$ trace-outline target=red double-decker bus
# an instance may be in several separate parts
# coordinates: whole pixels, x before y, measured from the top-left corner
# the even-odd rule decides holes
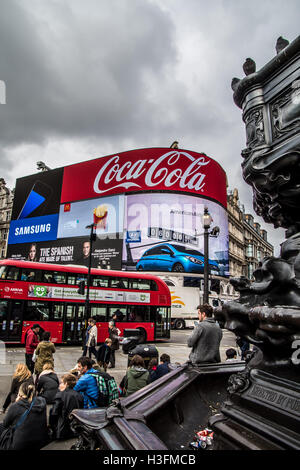
[[[169,289],[162,280],[152,275],[131,272],[91,269],[89,296],[89,314],[85,315],[85,304],[86,296],[79,293],[79,284],[83,279],[87,283],[88,269],[84,267],[30,262],[30,261],[5,260],[0,262],[0,339],[6,343],[17,343],[24,344],[26,332],[33,324],[38,323],[42,329],[51,333],[51,340],[58,344],[81,344],[88,316],[96,319],[98,330],[98,342],[103,342],[108,335],[108,324],[117,310],[117,318],[116,325],[123,335],[124,329],[137,328],[141,330],[143,341],[152,341],[170,338],[170,311],[171,301]]]

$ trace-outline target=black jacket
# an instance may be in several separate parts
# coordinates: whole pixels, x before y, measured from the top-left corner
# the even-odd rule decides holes
[[[51,372],[51,373],[40,375],[38,381],[36,389],[37,389],[37,394],[45,398],[47,404],[52,404],[54,401],[55,396],[58,391],[59,384],[59,380],[57,376],[54,372]]]
[[[69,426],[69,415],[74,409],[83,408],[83,398],[81,394],[70,388],[68,388],[63,391],[58,392],[55,397],[54,404],[50,411],[49,422],[51,427],[54,432],[54,437],[57,439],[67,439],[75,436]]]
[[[111,349],[105,342],[104,344],[100,346],[98,351],[97,358],[98,362],[100,362],[108,364],[110,360],[111,353]]]
[[[36,397],[35,402],[30,412],[23,423],[16,429],[10,450],[36,449],[36,450],[40,449],[47,444],[48,440],[46,406],[46,402],[44,398],[40,397]],[[7,428],[12,425],[15,425],[26,410],[29,409],[31,404],[25,399],[21,399],[10,406],[4,419],[3,422],[4,427]]]
[[[14,403],[17,397],[19,389],[22,383],[34,384],[34,382],[32,376],[31,376],[27,379],[22,381],[17,377],[13,378],[10,391],[7,396],[3,405],[3,409],[6,410],[11,403]]]
[[[170,372],[170,370],[169,363],[166,362],[157,366],[156,370],[154,370],[150,373],[151,381],[152,382],[160,378]]]

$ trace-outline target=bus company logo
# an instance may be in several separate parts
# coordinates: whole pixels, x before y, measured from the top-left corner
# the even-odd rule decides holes
[[[181,190],[191,190],[200,191],[204,188],[206,174],[201,171],[211,162],[204,154],[199,157],[194,157],[186,152],[172,150],[162,155],[156,159],[142,159],[135,161],[128,160],[120,164],[120,157],[117,155],[110,158],[102,165],[95,179],[93,188],[95,193],[102,194],[117,188],[123,188],[127,191],[129,188],[142,189],[152,189],[159,185],[165,186],[166,190],[178,185]]]
[[[23,289],[21,288],[5,287],[4,290],[5,292],[9,293],[9,292],[13,294],[23,294]]]
[[[182,308],[182,306],[185,307],[185,303],[182,301],[181,297],[176,295],[174,291],[170,291],[171,297],[172,308],[173,307]]]

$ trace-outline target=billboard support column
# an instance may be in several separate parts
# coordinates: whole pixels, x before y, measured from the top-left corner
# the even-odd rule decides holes
[[[90,245],[89,260],[88,267],[87,286],[85,304],[85,323],[86,323],[87,320],[89,316],[89,295],[90,287],[91,273],[90,275],[91,270],[91,266],[92,248],[92,244],[96,239],[96,235],[94,232],[94,228],[95,224],[94,223],[85,227],[88,229],[91,229],[90,234]],[[85,324],[85,328],[87,325]]]

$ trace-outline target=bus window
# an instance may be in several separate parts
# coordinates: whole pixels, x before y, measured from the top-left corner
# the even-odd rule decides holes
[[[8,317],[8,301],[6,300],[1,300],[0,303],[0,338],[2,333],[6,330]]]
[[[108,320],[111,321],[115,313],[117,316],[116,322],[125,321],[126,321],[126,307],[116,306],[109,306],[108,309]]]
[[[128,279],[124,278],[110,278],[110,287],[113,288],[127,289],[128,287]]]
[[[70,273],[68,273],[67,278],[67,284],[71,285],[75,285],[76,283],[76,274]]]
[[[100,287],[107,288],[109,287],[109,277],[99,276],[93,276],[92,279],[92,286],[96,287]]]
[[[78,286],[81,281],[85,281],[86,286],[87,284],[87,275],[85,274],[78,273],[76,279],[76,283]]]
[[[150,307],[148,306],[129,306],[128,309],[128,321],[137,322],[146,322],[150,321]]]
[[[92,305],[90,310],[91,314],[91,317],[96,319],[96,322],[105,322],[106,320],[106,306],[94,306]]]
[[[0,271],[0,279],[4,279],[6,278],[6,274],[8,270],[8,267],[6,266],[1,266]]]
[[[54,320],[61,321],[63,320],[64,304],[60,303],[55,304],[57,303],[51,305],[53,305],[52,315],[52,319]]]
[[[43,271],[42,273],[42,277],[41,282],[50,283],[55,283],[54,277],[53,276],[53,272],[51,271]]]
[[[150,290],[151,288],[151,281],[147,279],[130,279],[130,288],[133,289],[146,290]]]
[[[66,284],[66,273],[64,272],[52,271],[54,282],[58,284]]]
[[[48,321],[50,316],[50,304],[46,302],[32,301],[28,301],[27,304],[27,308],[25,308],[24,315],[24,320],[44,321]]]
[[[9,280],[18,280],[19,276],[19,268],[18,268],[14,266],[10,266],[8,271],[6,275],[6,279]]]
[[[40,281],[40,271],[36,271],[32,269],[25,269],[23,268],[21,272],[21,281],[26,281],[31,282],[35,281],[36,282]]]

